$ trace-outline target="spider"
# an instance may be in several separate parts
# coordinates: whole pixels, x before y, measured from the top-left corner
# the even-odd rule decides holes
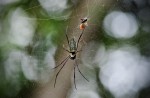
[[[60,64],[55,67],[54,68],[54,69],[60,66],[61,65],[62,65],[57,74],[56,74],[54,86],[55,88],[57,78],[60,72],[63,68],[69,59],[72,60],[74,60],[75,61],[74,70],[74,81],[75,87],[77,90],[76,86],[75,77],[75,70],[76,66],[79,72],[82,76],[83,78],[89,82],[88,80],[81,72],[76,61],[76,55],[76,54],[81,51],[83,50],[78,50],[78,45],[82,35],[84,31],[84,28],[81,33],[77,42],[78,43],[76,43],[74,38],[73,38],[69,41],[67,34],[65,32],[66,39],[67,37],[67,42],[70,50],[68,50],[63,47],[63,49],[69,53],[69,54],[63,61],[62,60]]]

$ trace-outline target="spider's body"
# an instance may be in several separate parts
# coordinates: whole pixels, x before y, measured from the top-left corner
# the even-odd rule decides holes
[[[76,52],[77,50],[76,42],[75,42],[74,38],[72,38],[69,43],[70,49],[70,53]]]
[[[76,55],[77,49],[76,43],[74,39],[75,38],[72,38],[69,43],[70,49],[69,54],[70,52],[70,59],[72,60],[76,59]]]
[[[76,52],[70,52],[69,56],[70,54],[70,59],[72,60],[76,59]]]

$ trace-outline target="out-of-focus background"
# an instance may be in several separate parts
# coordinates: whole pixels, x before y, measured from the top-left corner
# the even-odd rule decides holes
[[[96,14],[99,19],[94,24],[90,24],[86,27],[90,29],[90,25],[95,25],[97,28],[96,39],[89,42],[82,40],[84,46],[81,56],[82,66],[80,67],[83,73],[88,79],[91,82],[86,82],[82,76],[78,72],[76,75],[77,91],[74,87],[74,85],[72,81],[72,87],[67,94],[67,98],[150,98],[150,0],[117,0],[109,3],[109,0],[105,4],[105,0],[93,0],[93,4],[89,4],[90,0],[19,0],[0,0],[0,98],[32,98],[32,95],[36,95],[36,90],[40,84],[45,84],[51,80],[54,72],[55,71],[51,69],[56,66],[55,58],[58,56],[54,56],[58,46],[62,46],[60,42],[66,40],[64,34],[66,32],[66,28],[70,26],[69,24],[70,20],[74,19],[73,12],[77,17],[81,14],[77,8],[82,3],[84,3],[83,9],[86,9],[84,16],[88,18],[88,21],[92,21],[92,15]],[[88,32],[95,34],[94,30]],[[74,27],[74,31],[80,27]],[[99,1],[103,1],[102,3],[98,3]],[[76,19],[78,20],[80,25],[80,19]],[[69,78],[73,80],[73,76]]]

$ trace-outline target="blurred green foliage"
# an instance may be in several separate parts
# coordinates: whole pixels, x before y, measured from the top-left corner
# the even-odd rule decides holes
[[[0,23],[2,30],[1,28],[0,35],[0,86],[0,98],[30,98],[31,91],[37,86],[37,82],[27,80],[24,75],[23,72],[19,72],[19,74],[17,78],[19,80],[16,80],[18,84],[11,82],[11,80],[6,78],[5,70],[5,66],[4,66],[7,59],[11,50],[19,50],[23,51],[28,54],[35,57],[41,62],[38,66],[41,67],[43,63],[42,62],[46,53],[43,51],[48,51],[48,49],[53,47],[52,45],[57,46],[55,45],[60,45],[60,43],[64,37],[64,32],[66,32],[65,29],[68,22],[68,20],[58,20],[51,18],[43,8],[42,8],[37,0],[19,0],[21,1],[0,6]],[[30,16],[31,20],[32,18],[36,20],[36,25],[34,35],[32,40],[34,42],[25,47],[20,47],[11,43],[10,44],[7,40],[8,29],[10,29],[8,13],[17,8],[21,8],[25,10],[25,12]],[[103,23],[100,23],[101,28],[99,28],[99,32],[96,34],[101,37],[96,39],[96,40],[105,44],[106,48],[114,44],[116,44],[119,46],[123,44],[137,45],[139,47],[142,54],[148,57],[150,56],[150,47],[149,43],[150,41],[149,37],[150,37],[149,32],[144,32],[141,28],[137,31],[139,32],[137,35],[130,39],[116,39],[107,35],[105,31],[102,28]],[[100,94],[106,98],[113,98],[113,97],[103,86],[100,81],[98,77],[98,74],[100,70],[96,69],[95,69],[98,85],[100,89],[98,90]],[[103,20],[106,14],[108,14],[111,9],[105,8],[101,8],[100,12],[97,12],[100,20],[99,21]],[[147,91],[142,90],[139,98],[145,98],[144,94],[148,91],[146,90]],[[129,8],[128,10],[124,9],[125,12],[130,12]],[[117,5],[116,8],[117,9],[121,10],[120,9]],[[105,92],[109,95],[104,95],[106,94],[103,92]],[[31,8],[35,6],[38,6],[34,8]],[[136,17],[137,14],[134,12]],[[140,18],[138,21],[140,22]],[[19,61],[18,64],[20,63]]]

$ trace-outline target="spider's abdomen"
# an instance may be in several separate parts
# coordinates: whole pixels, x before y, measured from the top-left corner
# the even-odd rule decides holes
[[[77,50],[76,43],[74,39],[71,39],[69,44],[70,46],[70,52],[75,52]]]

